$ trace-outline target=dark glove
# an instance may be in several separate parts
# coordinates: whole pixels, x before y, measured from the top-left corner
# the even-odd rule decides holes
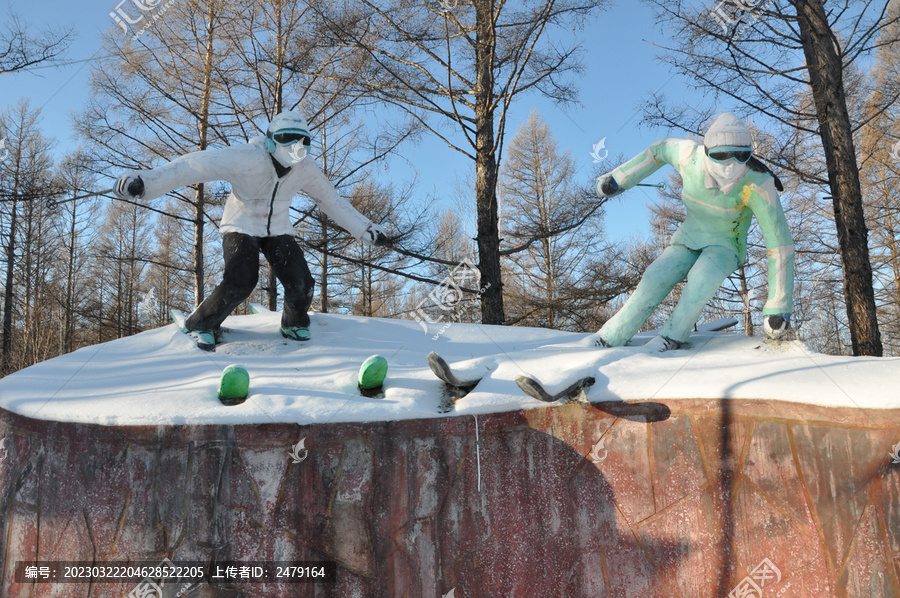
[[[764,317],[764,330],[767,336],[771,339],[776,340],[785,335],[790,326],[790,317],[789,313],[784,315],[770,315]]]
[[[114,188],[114,193],[119,197],[123,199],[138,199],[142,198],[145,192],[145,186],[140,176],[135,176],[126,173],[121,175],[118,179]]]
[[[621,192],[618,184],[611,174],[605,174],[598,178],[597,185],[597,192],[600,197],[611,197]]]
[[[370,224],[367,228],[362,238],[366,242],[377,247],[387,246],[391,241],[384,233],[378,225]]]

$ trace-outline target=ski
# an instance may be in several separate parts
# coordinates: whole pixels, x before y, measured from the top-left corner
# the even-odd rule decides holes
[[[460,399],[464,397],[475,388],[482,378],[463,380],[456,376],[447,362],[437,352],[430,352],[426,359],[430,368],[435,375],[445,383],[444,391],[438,409],[438,413],[446,413],[452,410],[456,402]]]
[[[736,326],[739,322],[737,318],[731,317],[727,317],[721,319],[695,326],[697,331],[714,332],[722,331]]]
[[[468,380],[461,380],[455,375],[447,362],[436,352],[430,352],[426,358],[430,368],[436,376],[450,386],[457,388],[471,390],[481,381],[482,377]]]
[[[720,319],[702,324],[696,325],[694,332],[720,332],[731,328],[735,326],[739,323],[738,318],[730,317]],[[634,337],[636,342],[640,339],[648,337],[652,338],[659,335],[661,329],[655,329],[639,333]],[[633,343],[629,342],[629,345]]]
[[[572,384],[558,393],[552,395],[548,393],[542,384],[532,376],[525,374],[519,374],[515,380],[516,384],[528,395],[538,400],[549,403],[555,402],[564,399],[571,399],[579,395],[595,383],[595,378],[589,376],[581,379]]]
[[[169,312],[170,317],[183,333],[191,337],[195,342],[198,348],[205,351],[215,351],[216,342],[215,335],[212,335],[212,343],[210,343],[210,334],[186,330],[185,325],[186,316],[182,311],[175,309],[170,309]]]
[[[185,315],[182,311],[175,309],[169,308],[169,315],[172,320],[178,327],[180,331],[185,332],[184,324],[185,320]]]
[[[255,314],[278,313],[270,310],[261,304],[257,303],[251,303],[247,306],[251,312]]]

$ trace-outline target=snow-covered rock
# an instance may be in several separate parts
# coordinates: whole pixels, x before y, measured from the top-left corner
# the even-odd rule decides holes
[[[224,342],[214,353],[202,352],[173,325],[83,349],[27,368],[0,380],[0,407],[31,418],[112,425],[279,423],[307,424],[398,420],[504,412],[548,406],[524,395],[514,382],[516,374],[530,372],[552,392],[587,374],[597,378],[587,395],[588,401],[721,398],[779,400],[830,406],[885,408],[900,408],[900,359],[835,357],[815,353],[800,342],[771,343],[729,332],[695,333],[688,348],[664,354],[650,354],[641,346],[651,337],[639,334],[629,346],[607,350],[578,346],[587,335],[541,329],[467,324],[429,325],[427,333],[418,322],[313,313],[310,343],[283,340],[278,332],[278,313],[228,317]],[[424,357],[435,350],[466,377],[484,374],[484,380],[448,414],[438,413],[443,385],[428,368]],[[224,407],[215,396],[221,371],[232,363],[245,367],[251,373],[250,398],[240,406]],[[358,366],[372,354],[381,354],[390,362],[383,398],[364,398],[356,389]]]

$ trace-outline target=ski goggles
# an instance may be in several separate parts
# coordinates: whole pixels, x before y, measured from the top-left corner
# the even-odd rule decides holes
[[[302,142],[305,145],[309,146],[311,142],[310,136],[306,131],[300,130],[282,130],[276,133],[267,135],[277,144],[282,145],[290,145],[298,142]]]
[[[745,146],[722,146],[711,149],[705,148],[706,155],[714,162],[721,163],[731,160],[735,160],[741,163],[746,163],[752,155],[752,149]]]

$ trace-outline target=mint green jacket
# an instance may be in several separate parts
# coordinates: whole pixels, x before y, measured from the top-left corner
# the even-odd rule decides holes
[[[772,175],[751,170],[725,195],[704,167],[706,160],[703,145],[690,140],[663,138],[633,159],[613,170],[612,175],[622,190],[628,190],[666,164],[673,166],[681,175],[683,181],[682,200],[686,209],[686,219],[670,241],[696,250],[715,245],[728,248],[738,256],[738,263],[743,263],[747,254],[747,236],[751,221],[751,216],[755,216],[765,240],[768,258],[768,299],[763,310],[763,315],[786,315],[792,313],[792,298],[794,278],[794,245]]]

